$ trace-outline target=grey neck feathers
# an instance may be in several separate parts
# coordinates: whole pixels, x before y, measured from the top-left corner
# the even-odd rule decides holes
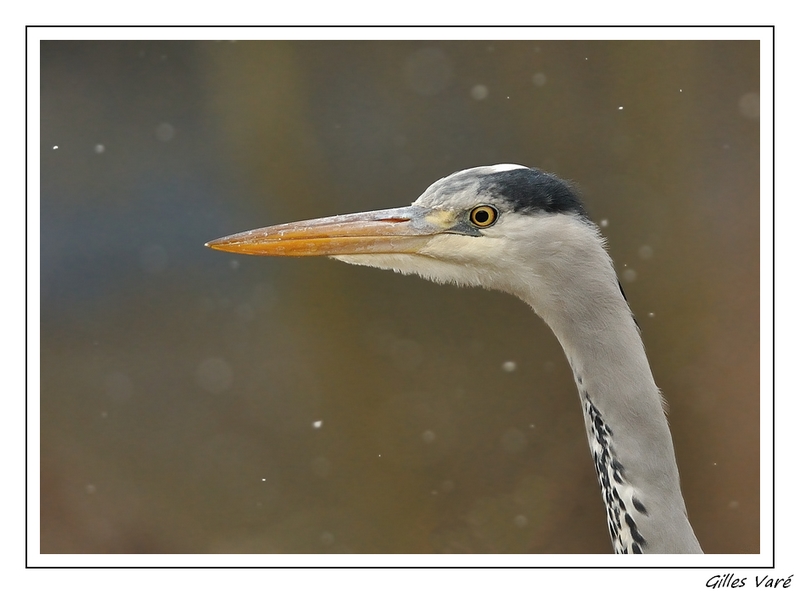
[[[589,443],[606,508],[609,530],[616,553],[702,553],[686,514],[671,437],[660,393],[654,381],[639,333],[627,303],[620,290],[612,264],[599,237],[592,248],[573,255],[580,262],[556,263],[551,270],[579,270],[575,276],[550,279],[558,290],[540,286],[529,295],[521,295],[553,329],[565,352],[574,374],[583,410]],[[536,274],[547,285],[547,269],[541,269]]]

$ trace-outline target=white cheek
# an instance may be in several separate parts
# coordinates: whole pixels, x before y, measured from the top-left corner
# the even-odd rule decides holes
[[[438,283],[448,283],[466,286],[477,286],[486,284],[483,279],[480,270],[458,263],[433,258],[421,253],[419,255],[413,254],[367,254],[332,256],[330,257],[350,264],[361,265],[390,270],[400,273],[409,275],[413,274]]]
[[[329,256],[333,259],[341,261],[349,264],[360,265],[384,269],[393,270],[397,272],[410,273],[417,265],[415,256],[406,254],[355,254],[351,255],[341,255]]]
[[[455,234],[443,234],[433,237],[419,252],[420,254],[451,262],[479,266],[490,266],[502,252],[502,242],[499,238],[485,237],[472,237]]]

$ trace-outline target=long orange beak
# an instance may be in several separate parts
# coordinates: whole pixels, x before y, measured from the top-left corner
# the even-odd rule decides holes
[[[394,253],[414,253],[427,244],[431,237],[447,230],[447,217],[441,212],[414,205],[407,207],[328,217],[324,218],[277,225],[235,234],[208,242],[205,246],[218,250],[244,254],[268,256],[329,256],[336,255]]]

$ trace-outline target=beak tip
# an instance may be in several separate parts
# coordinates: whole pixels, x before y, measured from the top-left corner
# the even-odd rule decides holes
[[[218,239],[216,240],[212,240],[205,243],[204,246],[211,249],[218,250],[222,249],[221,246],[222,242]]]

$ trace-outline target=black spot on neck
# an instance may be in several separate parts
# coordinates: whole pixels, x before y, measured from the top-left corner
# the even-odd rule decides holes
[[[534,168],[520,168],[500,171],[482,176],[479,185],[479,191],[504,200],[510,205],[515,212],[530,213],[528,212],[543,211],[549,213],[559,213],[576,214],[588,219],[587,214],[576,191],[565,181],[556,176]]]

